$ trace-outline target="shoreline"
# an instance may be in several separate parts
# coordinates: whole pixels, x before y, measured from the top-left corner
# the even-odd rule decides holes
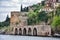
[[[0,34],[1,35],[6,35],[17,36],[25,36],[36,37],[51,37],[56,38],[60,38],[60,36],[46,36],[36,35],[38,36],[30,35],[21,35],[9,34]]]
[[[17,34],[16,35],[20,36],[28,36],[39,37],[55,37],[60,38],[60,34],[58,35],[49,35],[51,36],[45,35],[36,35],[38,36],[31,35],[27,35],[29,34],[25,35],[21,35]],[[14,35],[16,34],[10,33],[5,31],[1,31],[0,29],[0,35]]]

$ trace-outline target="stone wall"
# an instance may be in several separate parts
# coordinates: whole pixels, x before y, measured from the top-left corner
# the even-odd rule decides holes
[[[27,16],[28,12],[21,12],[13,11],[15,12],[11,12],[11,14],[10,25],[13,29],[12,33],[15,34],[19,35],[17,34],[25,35],[41,35],[46,36],[51,35],[51,27],[49,25],[45,25],[45,23],[44,22],[39,25],[27,25],[27,21],[28,17]]]
[[[10,24],[11,25],[17,25],[15,24],[20,22],[20,21],[18,17],[19,17],[19,13],[21,12],[17,12],[13,11],[14,12],[11,12]]]
[[[36,33],[38,34],[35,34],[35,36],[36,35],[40,36],[38,35],[47,36],[51,35],[51,27],[48,25],[35,25],[33,26],[27,26],[19,27],[21,26],[15,27],[14,26],[13,33],[14,35],[16,31],[15,29],[17,28],[18,32],[16,33],[19,34],[19,29],[21,29],[21,35],[25,35],[23,34],[28,35],[29,34],[28,31],[30,31],[29,28],[31,29],[30,35],[34,35],[34,31],[33,32],[34,28],[35,28],[37,32],[35,32]],[[26,34],[24,33],[24,29],[26,29]]]

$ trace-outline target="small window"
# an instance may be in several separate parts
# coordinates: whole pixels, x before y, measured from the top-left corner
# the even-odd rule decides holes
[[[58,2],[58,0],[55,1]]]

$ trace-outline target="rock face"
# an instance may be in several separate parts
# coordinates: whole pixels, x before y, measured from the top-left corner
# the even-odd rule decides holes
[[[40,36],[38,35],[47,36],[51,35],[51,29],[50,25],[45,25],[45,23],[43,23],[40,25],[33,25],[35,26],[31,25],[29,25],[31,26],[27,25],[27,18],[28,20],[27,13],[29,12],[11,12],[11,14],[10,25],[13,29],[12,30],[12,34],[27,35],[35,35],[36,37],[36,35]]]
[[[26,16],[28,12],[21,12],[13,11],[15,12],[11,12],[11,16],[10,23],[11,27],[13,25],[19,25],[17,24],[22,25],[23,25],[27,24],[26,20],[27,22],[27,16]]]
[[[5,30],[0,30],[0,34],[5,34]]]
[[[26,25],[28,24],[27,21],[28,17],[27,16],[28,12],[25,11],[21,12],[14,11],[12,12],[11,13],[10,25],[12,28],[12,34],[14,34],[19,35],[17,34],[22,35],[32,35],[36,36],[39,35],[37,36],[41,35],[46,36],[51,35],[51,29],[50,25],[45,25],[45,23],[43,23],[40,25]]]
[[[36,35],[40,36],[40,35],[44,36],[48,36],[51,35],[51,29],[49,25],[43,25],[45,26],[41,25],[36,25],[32,26],[22,26],[14,27],[13,30],[13,34],[17,34],[26,35]]]
[[[10,24],[15,24],[20,22],[18,21],[20,21],[18,17],[19,17],[19,13],[21,12],[17,12],[13,11],[15,12],[11,12],[11,15]]]

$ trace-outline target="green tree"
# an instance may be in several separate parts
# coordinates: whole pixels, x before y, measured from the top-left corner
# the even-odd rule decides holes
[[[28,17],[28,24],[35,24],[36,22],[37,13],[33,12],[29,12]]]
[[[28,21],[29,23],[27,24],[31,23],[29,24],[38,24],[42,21],[47,22],[48,20],[48,16],[46,12],[44,11],[43,11],[39,13],[31,12],[28,14],[28,19],[29,17]]]
[[[0,22],[0,27],[9,26],[10,24],[10,19],[7,14],[6,20],[4,22]]]
[[[55,32],[60,33],[60,16],[55,16],[53,19],[52,25],[51,23],[53,29],[54,29]]]
[[[44,11],[40,12],[38,15],[38,19],[42,21],[47,22],[48,20],[48,16],[46,12]]]

